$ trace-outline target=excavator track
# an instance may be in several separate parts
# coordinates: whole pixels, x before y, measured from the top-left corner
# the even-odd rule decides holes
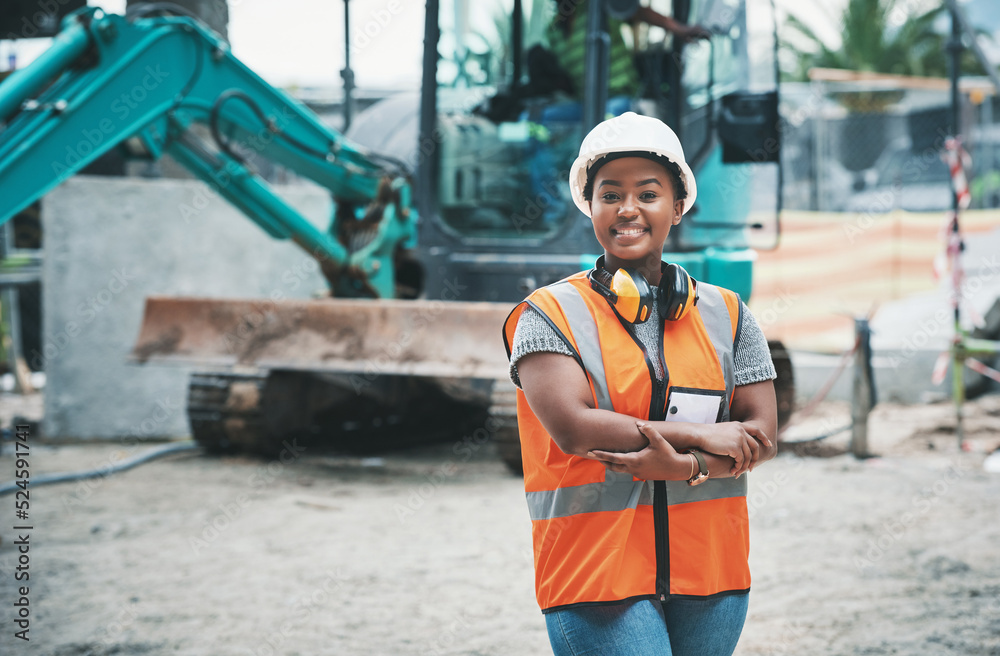
[[[790,354],[781,341],[767,341],[777,376],[774,382],[777,410],[778,429],[779,431],[787,425],[794,410],[795,395],[794,373]]]
[[[523,475],[523,470],[516,412],[516,389],[508,379],[495,381],[491,399],[491,404],[488,412],[490,424],[498,454],[502,460],[512,472],[519,475]]]
[[[193,438],[211,453],[245,452],[265,457],[277,456],[288,440],[299,439],[303,445],[351,453],[377,453],[418,444],[451,439],[474,426],[482,426],[489,410],[494,410],[495,418],[486,424],[495,437],[516,449],[502,448],[512,469],[519,470],[520,456],[516,422],[516,400],[509,382],[502,381],[511,391],[489,407],[489,387],[478,403],[472,398],[458,400],[426,380],[387,376],[375,381],[367,393],[360,394],[342,381],[326,379],[302,371],[267,370],[253,373],[205,372],[191,374],[188,393],[188,414]],[[464,390],[470,389],[467,383],[459,386]]]
[[[267,382],[267,373],[248,374],[236,373],[211,372],[191,374],[188,390],[187,409],[192,437],[208,451],[214,453],[223,453],[239,451],[262,453],[273,451],[274,440],[269,431],[262,403]]]

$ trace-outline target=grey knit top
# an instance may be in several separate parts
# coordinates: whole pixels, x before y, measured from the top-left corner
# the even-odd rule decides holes
[[[746,305],[742,304],[743,319],[740,337],[734,353],[735,385],[740,386],[777,378],[765,337],[758,324]],[[520,388],[516,364],[521,357],[536,352],[551,352],[572,355],[568,347],[537,310],[529,306],[522,313],[515,328],[510,360],[510,379]],[[663,378],[659,355],[658,324],[659,319],[657,305],[654,297],[650,317],[644,322],[635,324],[636,337],[642,342],[651,357],[658,380]]]

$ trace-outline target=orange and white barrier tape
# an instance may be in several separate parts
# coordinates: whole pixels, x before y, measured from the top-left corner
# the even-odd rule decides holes
[[[992,368],[973,358],[967,358],[965,361],[965,365],[974,371],[995,381],[1000,382],[1000,372]]]

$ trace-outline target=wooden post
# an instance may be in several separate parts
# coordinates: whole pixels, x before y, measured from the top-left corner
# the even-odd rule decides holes
[[[871,455],[868,450],[868,417],[871,409],[875,403],[874,383],[872,375],[870,340],[870,329],[867,318],[855,318],[855,324],[857,347],[855,351],[852,402],[852,427],[851,452],[858,458],[865,458]]]

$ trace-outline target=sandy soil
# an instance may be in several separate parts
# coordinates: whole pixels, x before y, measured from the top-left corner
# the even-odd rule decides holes
[[[0,497],[0,652],[66,656],[116,654],[295,655],[330,654],[541,655],[549,653],[543,619],[533,599],[529,525],[520,481],[495,460],[491,445],[469,440],[371,459],[346,458],[327,453],[286,453],[285,462],[179,454],[103,479],[35,488],[30,497],[30,644],[14,639],[16,540],[13,496]],[[737,654],[913,654],[1000,655],[1000,475],[985,473],[982,460],[1000,444],[1000,397],[990,397],[969,406],[970,452],[955,448],[950,406],[879,406],[871,419],[870,448],[882,457],[860,460],[844,454],[845,436],[786,452],[750,476],[753,587],[750,614]],[[37,443],[31,449],[31,475],[100,466],[150,447],[115,444],[52,447]],[[794,432],[802,438],[847,423],[847,407],[828,403]],[[9,443],[0,457],[0,479],[10,481],[14,464]],[[14,403],[0,398],[0,413]]]

